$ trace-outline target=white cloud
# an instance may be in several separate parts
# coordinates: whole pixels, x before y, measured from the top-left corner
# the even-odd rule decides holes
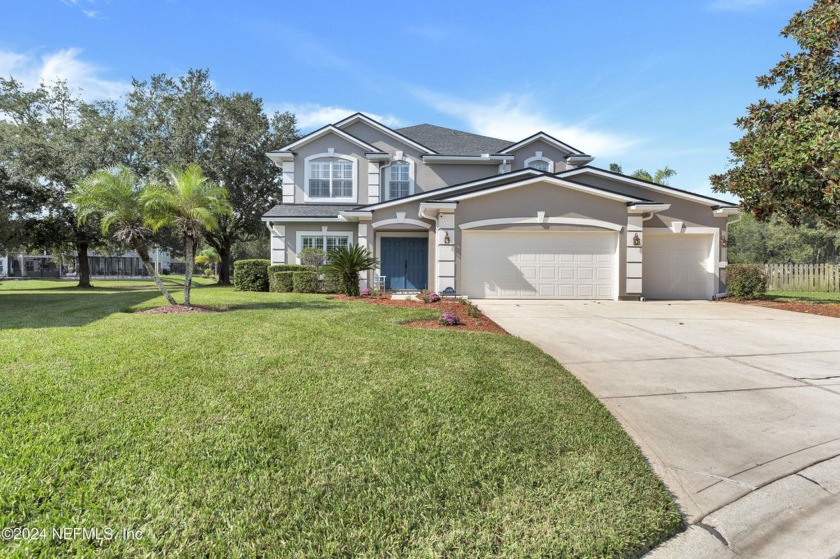
[[[102,17],[100,12],[96,10],[82,10],[83,14],[89,18],[94,19],[101,19]]]
[[[289,111],[297,116],[298,125],[304,132],[319,128],[325,125],[337,122],[357,112],[361,112],[373,119],[390,127],[401,126],[402,122],[394,116],[377,114],[367,111],[360,111],[337,106],[324,106],[314,103],[273,105],[274,104],[266,103],[266,112],[271,113],[275,111]]]
[[[512,141],[523,139],[539,131],[543,131],[584,152],[601,158],[619,156],[628,152],[630,148],[642,142],[642,138],[630,137],[594,129],[583,123],[576,124],[568,123],[547,115],[535,108],[528,95],[505,94],[499,100],[488,102],[475,102],[440,94],[421,88],[413,88],[412,93],[419,99],[440,112],[461,119],[465,124],[468,130],[479,134]]]
[[[31,88],[37,87],[39,83],[49,84],[57,80],[65,80],[71,88],[81,90],[81,95],[87,99],[117,98],[130,90],[130,82],[105,79],[102,75],[103,69],[80,58],[82,51],[77,48],[69,48],[36,56],[31,54],[0,50],[0,75],[6,77],[11,76]]]

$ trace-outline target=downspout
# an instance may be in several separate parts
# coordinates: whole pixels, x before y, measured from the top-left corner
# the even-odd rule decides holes
[[[729,233],[729,229],[730,225],[736,224],[742,220],[745,215],[741,214],[736,219],[731,221],[727,220],[725,227],[725,236],[727,244],[727,264],[729,259],[728,251]],[[728,296],[728,291],[723,291],[725,292],[715,294],[714,297],[715,300],[724,298]]]

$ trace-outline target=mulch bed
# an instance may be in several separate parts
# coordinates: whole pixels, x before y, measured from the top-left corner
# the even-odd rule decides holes
[[[166,305],[168,306],[159,307],[141,311],[138,311],[137,314],[177,314],[190,313],[194,314],[199,313],[223,312],[231,310],[229,307],[216,307],[197,305],[188,306],[180,305]]]
[[[728,299],[731,301],[743,304],[758,306],[777,309],[840,318],[840,304],[784,301],[750,300],[744,300]]]
[[[348,297],[344,295],[335,295],[334,300],[360,301],[380,305],[405,308],[422,308],[431,309],[441,314],[447,311],[455,313],[462,324],[453,326],[443,325],[436,319],[421,320],[405,323],[404,326],[412,328],[435,329],[458,331],[475,331],[508,335],[506,331],[479,311],[479,317],[470,317],[467,313],[467,306],[457,301],[446,299],[433,303],[425,303],[419,300],[392,299],[387,295],[375,297]]]

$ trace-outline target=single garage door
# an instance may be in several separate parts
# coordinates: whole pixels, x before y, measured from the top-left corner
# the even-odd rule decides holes
[[[477,298],[614,299],[616,286],[616,249],[619,235],[612,232],[556,232],[464,231],[462,237],[461,293]]]
[[[653,299],[710,299],[714,294],[714,274],[712,266],[712,250],[714,237],[710,235],[678,234],[645,234],[643,253],[643,292],[646,298]]]

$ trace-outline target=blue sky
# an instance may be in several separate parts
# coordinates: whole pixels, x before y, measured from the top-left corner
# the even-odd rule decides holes
[[[726,168],[729,142],[740,137],[733,124],[751,102],[769,94],[755,86],[755,77],[771,68],[793,44],[778,35],[795,11],[810,5],[802,0],[593,1],[515,2],[410,2],[396,3],[276,1],[112,0],[4,0],[0,26],[0,75],[12,75],[32,86],[42,79],[65,78],[89,97],[118,96],[129,89],[132,76],[143,79],[161,71],[176,76],[191,68],[208,68],[219,91],[251,91],[263,98],[268,109],[295,111],[305,132],[361,110],[395,127],[428,122],[516,141],[541,129],[596,157],[596,166],[620,162],[626,172],[669,166],[677,171],[672,185],[709,194],[708,176]]]

